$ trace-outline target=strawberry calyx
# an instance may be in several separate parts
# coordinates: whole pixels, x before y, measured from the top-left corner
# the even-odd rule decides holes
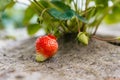
[[[37,53],[36,56],[36,61],[39,62],[40,62],[44,61],[48,58],[46,57],[42,54]]]
[[[55,39],[56,40],[57,39],[54,35],[50,34],[48,34],[48,37],[52,38],[50,39]]]

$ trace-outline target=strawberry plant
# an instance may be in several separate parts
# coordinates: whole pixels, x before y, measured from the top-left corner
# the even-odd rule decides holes
[[[23,24],[27,26],[28,33],[29,35],[33,35],[39,30],[42,28],[46,31],[47,34],[52,34],[58,37],[68,33],[75,33],[76,35],[77,40],[86,45],[88,44],[90,38],[95,38],[99,39],[99,38],[95,36],[101,22],[103,21],[110,24],[115,23],[120,21],[120,17],[119,19],[120,13],[119,15],[120,9],[120,0],[28,0],[31,4],[29,5],[25,11],[25,15],[23,20]],[[5,0],[4,3],[5,4],[1,4],[3,8],[1,8],[1,10],[5,9],[7,6],[8,8],[12,6],[17,2],[19,3],[19,1],[9,0]],[[35,21],[38,23],[29,23],[32,17],[37,14],[38,19]],[[21,3],[25,5],[27,4],[23,3]],[[105,39],[100,39],[103,40]],[[112,40],[114,40],[113,38]],[[116,41],[116,38],[115,39]]]
[[[37,21],[39,26],[39,28],[44,28],[47,34],[53,34],[58,37],[68,33],[75,33],[78,41],[86,45],[88,44],[90,38],[92,37],[98,39],[95,35],[98,29],[100,24],[103,20],[107,22],[108,23],[116,22],[120,21],[120,18],[116,17],[119,16],[119,12],[120,6],[119,7],[120,1],[118,0],[82,0],[33,0],[32,2],[31,0],[31,5],[28,7],[30,8],[37,12],[39,16]],[[36,32],[37,32],[38,28],[34,26],[35,30],[36,29],[33,34]],[[32,30],[31,29],[28,25],[28,32]],[[113,17],[114,21],[111,20]],[[89,5],[92,3],[94,5]],[[31,15],[33,15],[32,13],[31,11]],[[111,3],[112,5],[108,4]],[[117,39],[116,37],[115,40]],[[100,39],[103,40],[105,39]],[[31,27],[33,27],[32,25]],[[114,40],[113,38],[112,40]]]

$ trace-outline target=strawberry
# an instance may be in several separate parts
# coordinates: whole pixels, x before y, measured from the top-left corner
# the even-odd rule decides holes
[[[36,54],[37,52],[36,57],[36,61],[41,62],[39,61],[43,61],[51,57],[57,52],[58,48],[58,44],[56,40],[56,37],[50,34],[51,35],[46,35],[38,38],[36,41]]]

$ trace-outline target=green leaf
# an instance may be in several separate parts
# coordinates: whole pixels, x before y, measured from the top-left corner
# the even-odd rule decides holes
[[[74,0],[64,0],[69,4]]]
[[[105,17],[104,21],[109,24],[118,23],[120,22],[120,7],[119,6],[115,6],[112,10],[111,13],[110,13]]]
[[[42,7],[47,8],[54,8],[58,10],[64,11],[70,9],[70,6],[66,5],[63,1],[58,0],[46,1],[48,0],[44,1],[46,0],[40,0],[39,3]]]
[[[40,0],[39,2],[42,6],[42,7],[46,8],[50,8],[51,6],[50,2],[46,0],[47,1],[43,0]]]
[[[24,15],[23,24],[27,25],[27,23],[28,25],[31,19],[34,15],[35,13],[34,9],[31,8],[32,5],[30,5],[26,10]]]
[[[56,8],[52,8],[49,10],[47,11],[51,14],[50,15],[57,19],[59,19],[59,15],[61,15],[61,12],[55,9]]]
[[[14,2],[13,0],[0,0],[0,11],[5,9],[6,7],[13,6]]]
[[[69,6],[64,3],[62,2],[64,1],[53,0],[55,1],[52,1],[50,2],[58,8],[65,11],[66,10],[70,9],[70,6]]]
[[[76,13],[76,12],[71,9],[69,9],[65,11],[62,12],[55,9],[56,8],[52,8],[47,12],[49,12],[51,16],[52,16],[56,19],[61,20],[70,20],[73,16],[77,16],[79,20],[85,23],[87,23],[87,20],[81,16]]]
[[[15,4],[15,2],[11,1],[7,6],[6,4],[6,8],[10,8],[14,6]]]
[[[66,10],[65,12],[60,15],[59,16],[60,20],[68,20],[72,18],[75,14],[73,10]]]
[[[27,26],[27,28],[28,34],[32,36],[33,35],[42,27],[38,24],[31,24]]]
[[[95,0],[96,6],[101,6],[101,8],[109,7],[108,6],[108,0]]]
[[[73,10],[69,10],[62,12],[57,10],[53,8],[48,11],[52,17],[53,16],[55,19],[62,20],[67,20],[71,19],[74,15],[74,11]]]
[[[88,23],[88,21],[83,17],[77,14],[76,15],[80,21],[85,22],[83,23]]]

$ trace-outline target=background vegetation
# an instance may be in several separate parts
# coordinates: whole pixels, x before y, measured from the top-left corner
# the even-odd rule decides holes
[[[91,36],[95,35],[98,28],[101,22],[104,22],[108,24],[111,24],[120,22],[120,0],[27,0],[30,4],[22,2],[20,2],[16,0],[0,0],[0,29],[11,27],[9,23],[13,24],[11,26],[15,28],[26,27],[27,29],[28,34],[32,36],[38,31],[43,28],[46,32],[46,34],[53,34],[59,37],[60,36],[69,33],[74,33],[78,34],[76,36],[78,40],[84,44],[88,44],[88,41]],[[21,4],[27,7],[23,8],[19,9],[15,7],[16,5],[17,4]]]

